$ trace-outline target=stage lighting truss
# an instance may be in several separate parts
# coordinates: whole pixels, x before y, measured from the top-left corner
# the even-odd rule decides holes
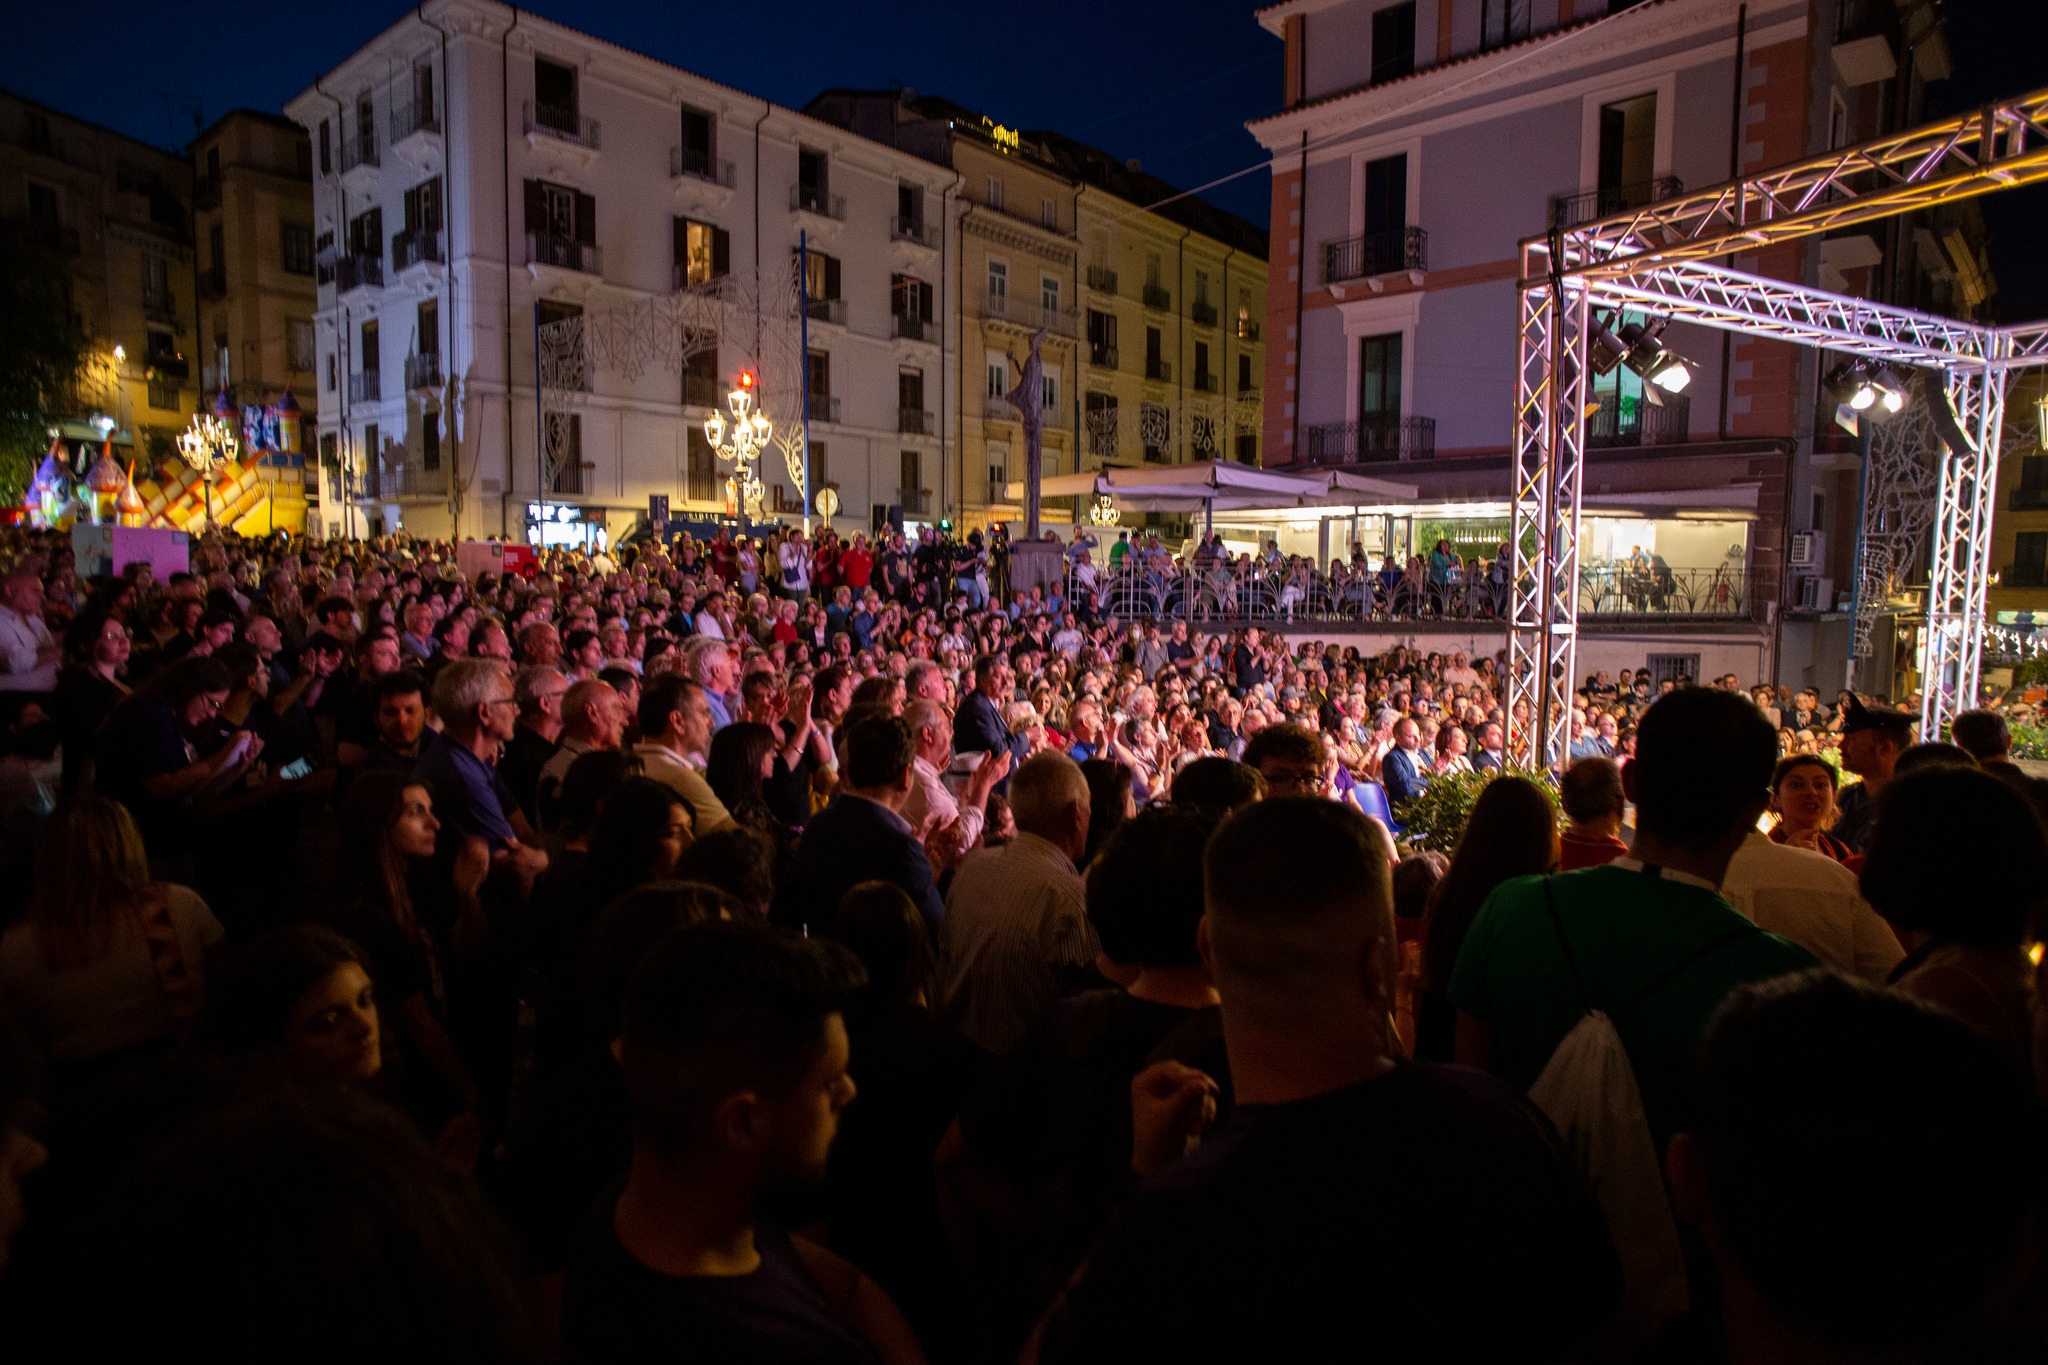
[[[1942,318],[1728,269],[1713,260],[2048,178],[2048,89],[1970,113],[1522,242],[1513,468],[1513,571],[1509,631],[1510,747],[1519,759],[1558,768],[1566,761],[1577,621],[1578,551],[1588,373],[1639,359],[1654,370],[1668,350],[1645,328],[1656,353],[1592,320],[1591,309],[1678,321],[1833,351],[1890,371],[1869,371],[1871,408],[1906,399],[1906,373],[1932,370],[1953,422],[1935,424],[1944,433],[1924,676],[1923,734],[1930,734],[1975,700],[1990,557],[1991,500],[2007,376],[2015,368],[2048,364],[2048,322],[2004,329]]]

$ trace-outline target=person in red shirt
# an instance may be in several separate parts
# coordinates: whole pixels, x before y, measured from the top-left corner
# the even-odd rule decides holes
[[[869,584],[874,564],[873,556],[862,533],[856,533],[850,546],[840,555],[837,568],[840,583],[852,589],[857,600]]]
[[[829,530],[820,530],[813,556],[812,588],[814,593],[829,601],[833,589],[840,585],[841,580],[839,570],[840,548],[835,534]]]
[[[1561,870],[1569,872],[1603,865],[1628,852],[1628,845],[1619,838],[1625,800],[1619,767],[1609,758],[1589,757],[1570,764],[1560,783],[1559,801],[1570,824],[1561,837]]]

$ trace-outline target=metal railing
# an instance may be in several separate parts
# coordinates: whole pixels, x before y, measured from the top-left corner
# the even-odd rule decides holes
[[[984,398],[983,415],[984,420],[998,420],[1012,422],[1019,421],[1019,414],[1006,398],[991,395]]]
[[[2029,563],[2008,564],[1999,574],[1997,586],[2008,587],[2037,588],[2048,586],[2048,565]]]
[[[405,383],[408,391],[439,389],[444,382],[440,354],[436,352],[426,352],[408,356],[405,360]]]
[[[1304,459],[1311,464],[1339,464],[1379,461],[1428,459],[1434,456],[1434,418],[1420,416],[1368,418],[1359,421],[1310,425],[1306,432]]]
[[[401,464],[353,472],[346,479],[347,496],[354,501],[369,501],[446,496],[449,489],[449,471],[445,468],[430,470],[416,464]]]
[[[1170,312],[1172,308],[1172,296],[1170,291],[1163,286],[1149,283],[1142,288],[1142,300],[1145,306],[1156,311]]]
[[[528,135],[540,135],[564,142],[597,150],[601,148],[601,125],[595,118],[581,117],[574,107],[528,101],[523,104],[524,130]]]
[[[2008,500],[2009,511],[2033,511],[2048,510],[2048,487],[2023,485],[2011,489]]]
[[[1260,337],[1260,324],[1249,318],[1240,318],[1237,324],[1237,335],[1240,340],[1256,342]]]
[[[142,306],[145,314],[151,321],[176,322],[176,300],[168,285],[159,286],[145,283],[142,292]]]
[[[1113,370],[1119,368],[1119,348],[1114,345],[1091,344],[1089,351],[1089,365]]]
[[[845,301],[840,298],[813,298],[803,301],[803,310],[812,321],[826,322],[844,326],[846,316]],[[795,316],[797,310],[793,308],[790,316]]]
[[[338,293],[345,293],[357,288],[382,286],[384,282],[383,261],[381,255],[365,254],[346,254],[335,259],[334,266],[335,285]]]
[[[895,338],[923,341],[928,340],[936,340],[937,327],[935,323],[922,318],[898,313],[892,313],[891,335]]]
[[[1419,226],[1409,227],[1328,242],[1323,245],[1323,279],[1325,284],[1407,271],[1425,271],[1427,267],[1427,232]]]
[[[892,240],[908,242],[929,248],[934,246],[933,235],[927,225],[921,220],[905,218],[899,215],[892,217],[890,231]]]
[[[339,171],[344,174],[360,166],[376,167],[380,165],[379,149],[374,139],[351,139],[344,137],[341,141],[339,151]]]
[[[146,358],[145,365],[152,378],[165,377],[173,378],[181,382],[190,377],[190,364],[184,357],[176,355],[151,355]]]
[[[179,385],[161,383],[151,379],[146,384],[148,406],[155,410],[176,412],[181,409]]]
[[[736,168],[731,160],[719,160],[704,150],[675,145],[671,147],[670,178],[692,178],[731,188],[736,187]]]
[[[1107,267],[1091,265],[1087,269],[1086,277],[1088,288],[1105,294],[1116,295],[1118,291],[1118,277],[1116,271]]]
[[[1214,327],[1218,320],[1218,310],[1214,304],[1199,300],[1190,305],[1189,316],[1198,325]]]
[[[838,423],[841,419],[841,401],[838,397],[814,392],[808,395],[808,412],[811,420]]]
[[[685,373],[682,378],[681,394],[684,405],[711,408],[721,408],[725,405],[721,382],[717,376],[698,373]]]
[[[1206,373],[1198,371],[1193,377],[1191,387],[1198,392],[1215,393],[1220,390],[1220,376],[1213,372]]]
[[[390,118],[390,139],[394,145],[415,133],[438,133],[442,130],[433,102],[417,100],[392,107]]]
[[[380,400],[382,395],[380,370],[368,369],[349,375],[349,397],[351,402],[370,402]]]
[[[922,516],[929,514],[931,499],[931,491],[926,489],[898,489],[898,505],[905,514]]]
[[[1552,201],[1552,221],[1556,226],[1568,228],[1657,202],[1678,197],[1685,191],[1680,178],[1667,176],[1625,185],[1607,187],[1571,195],[1555,196]]]
[[[1075,317],[1073,311],[1012,298],[1006,294],[991,292],[985,296],[982,317],[1008,321],[1027,328],[1042,328],[1052,334],[1071,337],[1074,333]]]
[[[602,275],[601,253],[598,246],[554,234],[529,231],[527,235],[528,263],[551,266],[592,274]]]
[[[806,212],[837,221],[844,221],[846,217],[845,196],[830,193],[819,187],[798,184],[791,187],[790,198],[790,210]]]
[[[1680,617],[1723,619],[1748,617],[1750,609],[1748,571],[1738,567],[1672,569],[1653,562],[1646,566],[1616,565],[1581,569],[1579,575],[1579,609],[1582,616],[1675,618]]]
[[[1663,399],[1662,407],[1637,397],[1604,401],[1598,409],[1586,418],[1585,439],[1588,447],[1651,446],[1684,442],[1689,435],[1689,399],[1683,395],[1673,395]]]
[[[441,232],[423,227],[395,234],[392,240],[392,262],[394,273],[415,265],[444,262]]]
[[[1169,384],[1172,380],[1172,363],[1148,356],[1144,370],[1144,378],[1150,381]]]
[[[912,408],[899,408],[897,431],[901,434],[930,435],[936,434],[936,426],[933,412]]]

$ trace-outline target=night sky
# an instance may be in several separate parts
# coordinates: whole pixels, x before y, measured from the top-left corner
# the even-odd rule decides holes
[[[1052,128],[1142,162],[1145,169],[1187,189],[1259,165],[1261,153],[1242,124],[1279,108],[1282,45],[1254,24],[1254,0],[1047,0],[1012,6],[940,0],[756,0],[734,7],[641,0],[583,0],[539,6],[546,16],[786,105],[799,106],[825,87],[906,85],[926,94],[942,94],[1011,126]],[[232,107],[274,109],[403,13],[376,0],[350,6],[215,0],[188,7],[141,0],[56,4],[16,4],[0,26],[0,85],[161,146],[189,140],[196,115],[209,121]],[[1956,75],[1938,95],[1946,108],[1960,109],[2048,84],[2048,0],[1947,0]],[[2048,186],[1985,197],[2003,318],[2048,317]],[[1213,201],[1262,225],[1268,218],[1267,179],[1260,169],[1207,192]]]

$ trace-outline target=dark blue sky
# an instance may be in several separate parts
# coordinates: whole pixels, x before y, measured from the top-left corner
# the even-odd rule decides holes
[[[734,7],[638,0],[548,0],[537,12],[745,90],[797,106],[826,86],[903,84],[960,101],[1012,126],[1049,127],[1143,162],[1146,169],[1186,188],[1228,175],[1261,160],[1243,122],[1279,108],[1282,48],[1251,19],[1257,0],[1046,0],[1014,6],[941,0],[756,0]],[[235,106],[273,109],[404,12],[379,2],[318,6],[287,0],[208,0],[182,7],[155,0],[17,0],[0,24],[0,85],[160,145],[190,138],[195,109],[208,120]],[[1947,0],[1956,75],[1940,98],[1959,110],[2048,83],[2048,0]],[[2003,316],[2016,320],[2048,315],[2048,186],[1985,197]],[[1210,199],[1262,225],[1268,219],[1267,180],[1262,170],[1208,192]]]

